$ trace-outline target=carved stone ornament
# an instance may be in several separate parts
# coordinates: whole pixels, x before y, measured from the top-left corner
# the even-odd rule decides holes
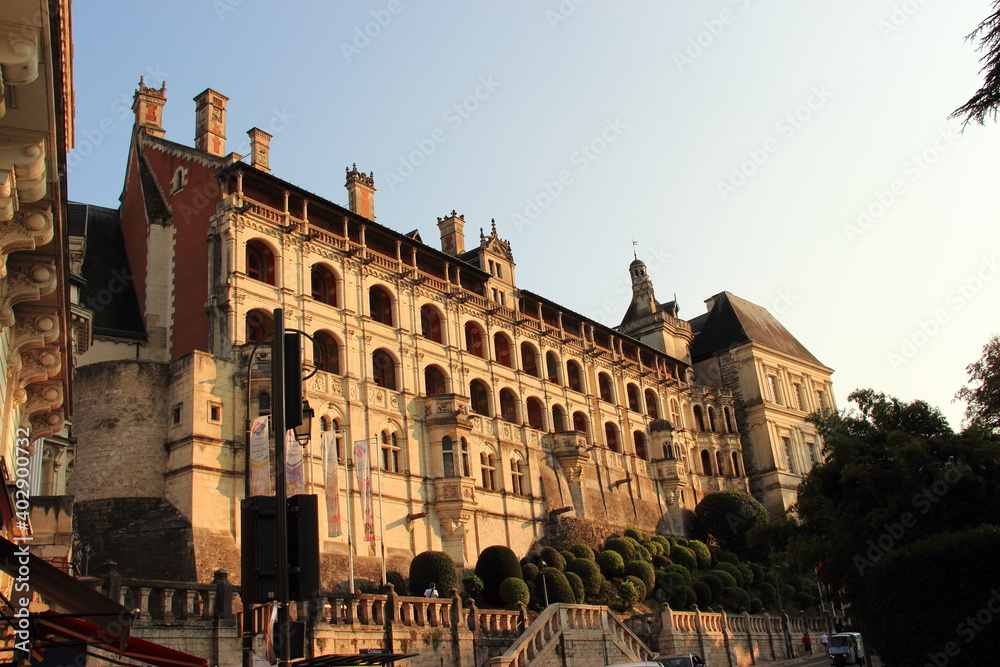
[[[13,219],[0,217],[0,277],[5,276],[7,271],[6,265],[8,254],[19,251],[30,251],[51,241],[53,237],[53,220],[51,209],[47,206],[20,211]],[[2,201],[4,186],[0,181],[0,208],[2,208]]]

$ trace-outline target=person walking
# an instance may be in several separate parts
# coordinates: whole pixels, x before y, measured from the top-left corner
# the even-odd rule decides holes
[[[808,634],[809,633],[804,633],[801,641],[802,641],[803,648],[805,653],[811,655],[812,653],[812,648],[811,639]]]
[[[824,654],[826,654],[829,641],[828,634],[822,633],[819,638]]]
[[[439,598],[439,593],[436,588],[436,584],[434,582],[430,582],[429,586],[424,592],[424,597],[431,598]]]

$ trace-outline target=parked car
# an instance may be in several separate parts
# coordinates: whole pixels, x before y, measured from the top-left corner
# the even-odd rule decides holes
[[[625,663],[620,663],[608,667],[707,667],[707,663],[699,656],[695,654],[684,654],[686,655],[666,656],[658,656],[649,661]]]

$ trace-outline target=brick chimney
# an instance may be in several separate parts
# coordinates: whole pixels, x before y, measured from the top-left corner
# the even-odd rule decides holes
[[[269,162],[269,143],[272,138],[272,135],[255,127],[247,132],[250,139],[250,146],[251,162],[252,166],[265,172],[270,173]]]
[[[164,81],[159,89],[149,87],[144,84],[144,78],[140,77],[139,87],[134,93],[132,109],[135,114],[135,126],[141,128],[149,135],[162,138],[165,134],[162,124],[163,107],[166,101],[166,85]]]
[[[345,186],[348,190],[350,210],[370,220],[375,220],[374,207],[374,195],[375,191],[373,173],[366,175],[358,170],[355,163],[352,169],[347,169]]]
[[[442,248],[443,252],[454,256],[458,256],[465,253],[464,234],[464,214],[458,215],[454,209],[450,215],[444,218],[437,218],[437,224],[440,231]]]
[[[211,89],[207,89],[193,99],[196,103],[196,127],[195,148],[220,157],[225,154],[226,106],[229,98]]]

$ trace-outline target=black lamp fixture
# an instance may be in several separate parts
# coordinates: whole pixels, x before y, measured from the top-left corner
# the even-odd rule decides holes
[[[310,406],[307,400],[303,400],[303,419],[301,424],[294,428],[295,437],[298,444],[304,447],[309,444],[311,437],[311,426],[312,420],[315,414],[313,409]]]

